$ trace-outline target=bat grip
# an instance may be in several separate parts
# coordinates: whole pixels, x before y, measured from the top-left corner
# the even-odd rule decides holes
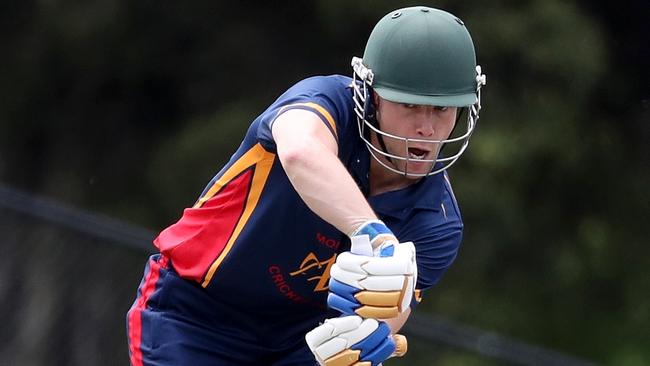
[[[408,345],[407,338],[403,335],[399,334],[395,334],[391,336],[396,346],[395,352],[389,357],[401,357],[405,355],[408,349]]]

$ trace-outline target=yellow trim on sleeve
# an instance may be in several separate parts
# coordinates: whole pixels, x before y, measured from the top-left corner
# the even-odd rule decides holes
[[[336,138],[338,138],[338,134],[336,125],[334,120],[330,113],[326,109],[320,105],[316,103],[310,102],[304,103],[295,103],[287,105],[282,107],[278,113],[278,115],[285,111],[284,110],[289,108],[293,106],[303,106],[315,109],[317,111],[324,116],[327,122],[330,126]]]

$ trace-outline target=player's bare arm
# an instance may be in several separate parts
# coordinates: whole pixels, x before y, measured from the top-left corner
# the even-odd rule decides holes
[[[377,218],[354,181],[338,158],[336,140],[316,114],[307,110],[294,109],[281,114],[274,123],[272,130],[281,163],[294,187],[306,204],[317,214],[343,232],[349,234],[369,220]],[[408,307],[393,317],[386,320],[393,333],[397,332],[405,323],[411,313]]]
[[[338,149],[336,139],[316,114],[306,110],[294,109],[282,113],[274,122],[272,131],[277,147],[278,156],[292,184],[300,196],[312,211],[344,233],[349,234],[369,219],[376,219],[376,216],[355,182],[337,156]]]

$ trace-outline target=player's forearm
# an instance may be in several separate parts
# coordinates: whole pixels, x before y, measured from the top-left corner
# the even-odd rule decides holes
[[[354,181],[336,155],[317,142],[303,144],[286,149],[277,149],[280,160],[292,184],[303,200],[312,211],[344,233],[349,234],[368,219],[377,218]]]
[[[316,115],[310,112],[301,110],[291,110],[278,117],[273,126],[273,135],[276,142],[277,150],[280,161],[290,181],[307,206],[319,216],[343,232],[349,234],[368,219],[376,218],[375,214],[356,184],[337,156],[337,144],[334,138]]]

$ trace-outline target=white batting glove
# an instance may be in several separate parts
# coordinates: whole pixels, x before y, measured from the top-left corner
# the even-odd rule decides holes
[[[395,317],[410,305],[417,279],[417,269],[415,248],[412,242],[398,243],[388,228],[381,221],[375,220],[366,224],[356,231],[361,233],[351,237],[352,246],[350,251],[340,254],[331,269],[329,287],[328,306],[341,312],[345,315],[356,314],[367,318],[386,319]],[[370,226],[369,230],[364,228]],[[375,249],[372,244],[374,240]]]
[[[309,347],[319,364],[323,366],[378,365],[385,360],[391,357],[400,357],[406,353],[407,347],[406,338],[400,335],[390,336],[390,329],[386,323],[371,319],[363,319],[358,316],[344,316],[337,318],[327,319],[325,322],[306,334],[305,338]]]

